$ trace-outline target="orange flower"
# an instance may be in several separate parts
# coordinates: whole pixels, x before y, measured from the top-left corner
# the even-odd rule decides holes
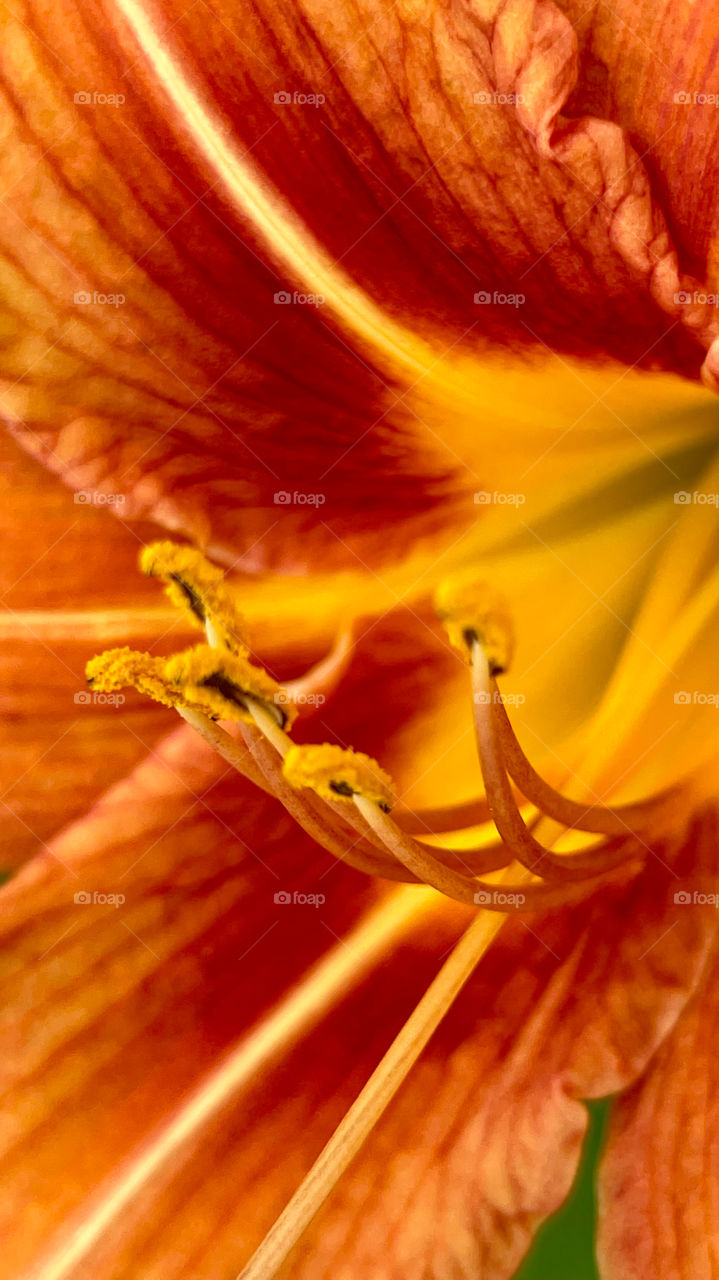
[[[711,1096],[716,867],[715,624],[717,610],[715,408],[719,363],[713,163],[716,122],[713,11],[639,5],[591,10],[539,0],[507,5],[236,7],[202,0],[190,7],[108,0],[101,8],[28,5],[4,16],[1,238],[6,326],[0,405],[10,430],[3,638],[9,663],[6,831],[24,868],[5,889],[5,977],[12,1017],[5,1054],[3,1276],[227,1277],[252,1255],[334,1131],[330,1156],[291,1207],[286,1276],[512,1276],[539,1222],[560,1204],[572,1182],[587,1122],[581,1100],[620,1092],[600,1179],[602,1280],[716,1275],[709,1215],[717,1176],[700,1109]],[[360,1152],[342,1118],[398,1032],[363,1101]],[[250,1272],[269,1276],[283,1254],[276,1231]],[[126,682],[178,709],[188,723],[167,733],[169,711],[124,688]],[[158,604],[155,576],[168,582],[171,607]],[[693,1198],[687,1219],[665,1209]]]

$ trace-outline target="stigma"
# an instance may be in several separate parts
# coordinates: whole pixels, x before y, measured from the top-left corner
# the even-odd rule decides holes
[[[514,631],[508,601],[490,584],[469,579],[447,582],[436,592],[435,607],[449,640],[467,663],[483,796],[472,807],[474,823],[485,818],[489,833],[476,847],[467,847],[466,807],[441,806],[415,814],[399,801],[393,781],[379,763],[361,752],[330,743],[295,744],[290,737],[302,698],[302,678],[294,679],[287,690],[249,653],[237,595],[220,570],[195,550],[164,541],[145,549],[140,560],[142,571],[163,581],[170,599],[204,631],[206,641],[166,659],[121,648],[98,655],[88,663],[87,677],[95,689],[109,692],[129,686],[175,710],[239,772],[280,801],[301,827],[330,853],[366,874],[412,883],[422,883],[463,904],[502,911],[518,889],[511,910],[540,910],[589,896],[606,885],[635,876],[651,849],[649,843],[671,796],[616,808],[578,802],[561,794],[536,772],[519,743],[495,681],[510,668],[514,647]],[[557,823],[560,835],[572,831],[598,837],[569,852],[557,852]],[[496,883],[483,877],[502,871],[502,894],[492,893]],[[541,832],[550,826],[553,838],[542,841]]]

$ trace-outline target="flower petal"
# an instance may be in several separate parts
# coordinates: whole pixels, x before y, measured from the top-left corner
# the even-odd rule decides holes
[[[716,1036],[717,1032],[717,955],[707,967],[706,980],[655,1059],[646,1078],[614,1106],[599,1181],[600,1208],[598,1250],[602,1280],[641,1280],[654,1272],[669,1280],[715,1280],[719,1272],[719,1243],[716,1230],[719,1175],[716,1138],[717,1104]]]
[[[385,10],[374,1],[330,16],[318,0],[301,16],[259,12],[241,30],[232,6],[144,6],[127,0],[105,6],[103,30],[62,8],[30,4],[7,25],[2,72],[9,100],[6,204],[0,212],[6,289],[18,336],[6,357],[5,412],[19,438],[76,486],[120,492],[133,519],[151,517],[250,568],[299,565],[321,549],[325,563],[384,562],[421,534],[449,545],[474,514],[459,501],[479,485],[492,489],[505,406],[531,395],[536,415],[546,393],[529,370],[487,365],[487,350],[511,337],[512,352],[539,344],[696,373],[714,321],[674,304],[675,258],[642,165],[616,123],[592,118],[563,124],[556,116],[576,77],[575,38],[564,14],[546,3],[437,10],[431,25],[406,6]],[[553,445],[578,422],[618,426],[607,407],[581,389],[578,412],[556,383],[575,374],[552,369]],[[526,306],[477,305],[473,294],[492,288],[526,293]],[[326,296],[326,306],[274,303],[282,287]],[[326,104],[285,103],[282,94],[320,91]],[[523,96],[523,103],[475,103],[485,92]]]
[[[37,859],[4,889],[2,980],[14,1011],[4,1030],[3,1087],[12,1091],[12,1103],[3,1111],[0,1134],[9,1192],[2,1212],[24,1223],[0,1269],[17,1275],[48,1242],[50,1234],[179,1102],[187,1089],[221,1057],[378,898],[380,886],[331,861],[297,831],[275,803],[241,781],[184,725],[98,803],[91,813],[53,842],[52,853]],[[285,893],[322,892],[322,906],[285,904]]]
[[[489,1280],[511,1276],[539,1220],[558,1205],[570,1186],[587,1120],[578,1099],[612,1092],[632,1082],[673,1024],[698,980],[716,929],[715,911],[673,906],[673,876],[654,869],[627,891],[606,895],[581,912],[510,924],[431,1043],[377,1130],[288,1265],[286,1275],[393,1278],[424,1270],[434,1276],[479,1272]],[[114,965],[115,1004],[88,1010],[82,985],[51,1056],[40,1062],[34,1098],[56,1099],[42,1130],[34,1130],[31,1170],[23,1146],[7,1169],[5,1207],[17,1223],[21,1202],[43,1181],[33,1240],[47,1261],[79,1219],[60,1220],[79,1206],[109,1161],[154,1129],[159,1115],[181,1119],[188,1089],[211,1074],[228,1032],[266,1001],[288,959],[297,969],[316,943],[294,922],[291,955],[274,941],[257,945],[251,966],[228,960],[265,920],[261,899],[254,896],[250,916],[235,907],[229,881],[209,868],[211,892],[194,925],[182,910],[167,912],[165,930],[154,934],[135,918],[136,931],[161,949],[159,964],[132,950],[125,957],[131,972]],[[458,928],[458,912],[420,926],[404,946],[280,1065],[244,1086],[162,1176],[159,1170],[106,1226],[87,1258],[95,1273],[114,1277],[140,1270],[150,1280],[173,1280],[190,1272],[214,1280],[233,1272],[276,1214],[408,1012]],[[66,1158],[68,1143],[87,1154],[69,1179]],[[136,997],[121,995],[139,979],[135,964],[144,970],[142,1014]],[[191,854],[183,889],[198,889],[196,860]],[[60,1032],[60,1002],[42,1044]],[[343,891],[331,910],[354,913]],[[228,891],[225,914],[216,915],[220,885]],[[156,882],[157,865],[143,873],[148,890]],[[195,984],[198,963],[204,972],[201,992]],[[208,895],[193,896],[195,913]],[[59,967],[67,973],[71,947]]]
[[[168,727],[167,718],[147,701],[129,697],[118,706],[87,691],[84,668],[90,653],[112,642],[152,646],[164,635],[166,644],[180,646],[189,636],[172,611],[161,606],[156,590],[136,573],[135,562],[147,530],[138,524],[133,531],[107,516],[106,508],[90,503],[74,503],[66,488],[4,434],[0,439],[0,535],[4,547],[0,570],[0,653],[2,657],[0,737],[0,837],[3,871],[27,858],[64,825],[87,811],[107,786],[128,771]]]

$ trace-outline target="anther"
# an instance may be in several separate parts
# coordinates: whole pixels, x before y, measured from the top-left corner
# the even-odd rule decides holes
[[[208,710],[202,703],[192,699],[187,692],[171,682],[165,673],[166,659],[125,647],[105,651],[89,660],[86,666],[87,683],[95,690],[108,693],[124,688],[132,688],[166,706],[186,710]]]
[[[471,663],[473,645],[479,644],[486,655],[492,674],[497,675],[509,670],[514,644],[511,617],[504,598],[488,584],[474,580],[449,580],[439,587],[435,596],[435,607],[438,617],[442,620],[452,645]]]
[[[157,578],[165,584],[166,593],[174,605],[184,610],[194,623],[204,629],[209,646],[244,656],[249,652],[243,640],[245,624],[235,605],[232,590],[226,585],[224,573],[193,548],[167,541],[150,544],[140,555],[140,568],[148,576]]]
[[[387,814],[394,804],[394,788],[389,775],[372,759],[363,753],[331,744],[317,745],[292,745],[283,762],[283,771],[288,783],[297,788],[310,788],[327,801],[351,801],[356,796],[361,796],[376,803]]]
[[[283,729],[290,726],[296,716],[296,710],[288,694],[269,675],[265,670],[252,664],[243,655],[233,654],[204,645],[200,645],[170,658],[165,667],[166,678],[173,685],[179,687],[187,697],[207,707],[216,718],[255,723],[254,709],[269,717],[273,724]]]

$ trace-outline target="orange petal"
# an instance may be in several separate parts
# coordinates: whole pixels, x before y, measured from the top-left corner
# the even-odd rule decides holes
[[[136,572],[137,553],[149,532],[141,526],[131,530],[109,517],[101,506],[73,502],[73,495],[4,434],[0,438],[0,536],[4,548],[0,568],[0,634],[2,715],[0,719],[0,838],[3,870],[24,860],[68,822],[84,813],[112,781],[126,773],[169,726],[167,716],[146,701],[129,695],[119,707],[88,693],[84,668],[90,653],[111,643],[133,643],[145,649],[165,636],[165,644],[180,646],[190,636],[173,610],[163,608],[156,589]]]
[[[577,1099],[612,1092],[634,1081],[694,990],[715,932],[716,913],[673,906],[673,877],[655,868],[630,890],[605,896],[580,913],[513,922],[488,956],[366,1147],[288,1266],[287,1276],[407,1276],[429,1261],[438,1276],[460,1269],[496,1280],[511,1275],[539,1220],[558,1205],[571,1184],[587,1119]],[[155,961],[139,944],[118,949],[114,917],[83,927],[76,952],[71,937],[31,969],[14,996],[29,1012],[54,983],[29,1093],[15,1092],[19,1144],[7,1158],[4,1211],[17,1224],[27,1197],[38,1197],[33,1233],[21,1233],[23,1256],[5,1254],[6,1275],[39,1256],[50,1259],[97,1191],[107,1194],[102,1176],[184,1103],[188,1091],[209,1081],[222,1050],[279,991],[291,967],[297,975],[316,951],[324,925],[284,907],[289,935],[261,934],[273,919],[253,871],[253,891],[211,820],[159,841],[128,880],[139,892],[127,921],[156,953]],[[296,1184],[399,1026],[458,929],[456,912],[418,928],[405,946],[284,1061],[238,1091],[164,1173],[156,1171],[87,1255],[93,1274],[141,1273],[150,1280],[178,1280],[189,1271],[214,1280],[235,1272]],[[341,936],[356,912],[356,878],[341,869],[324,880],[334,888],[317,917]],[[37,952],[66,917],[54,889],[40,899],[40,919],[17,932],[18,946]],[[279,844],[276,865],[297,875],[308,854]],[[85,957],[96,1004],[89,1005],[84,981],[63,987]],[[38,907],[37,890],[25,896],[28,915]],[[92,862],[116,868],[113,850]],[[69,1148],[85,1153],[68,1171]],[[257,937],[251,960],[236,957]],[[175,902],[153,898],[160,884]]]
[[[593,904],[588,913],[532,919],[530,931],[510,923],[447,1018],[372,1137],[282,1275],[302,1277],[329,1275],[402,1277],[419,1273],[481,1275],[486,1280],[509,1280],[540,1221],[557,1208],[570,1188],[586,1127],[586,1114],[578,1099],[616,1092],[634,1081],[675,1022],[697,984],[717,930],[712,907],[689,910],[673,904],[675,878],[655,868],[628,892]],[[282,1103],[280,1079],[269,1095],[271,1115],[259,1122],[258,1144],[289,1132],[292,1102]],[[345,1058],[331,1064],[322,1090],[329,1095],[351,1063]],[[250,1175],[241,1155],[228,1154],[233,1172],[243,1176],[249,1196]],[[351,1031],[343,1020],[333,1033],[334,1053]],[[266,1174],[257,1198],[271,1195],[271,1179]],[[696,850],[686,849],[678,867],[694,859]],[[371,997],[362,1034],[369,1033]],[[301,1074],[301,1065],[290,1070],[293,1081]],[[351,1038],[347,1059],[358,1050]],[[705,850],[713,866],[716,851]],[[320,1105],[313,1091],[309,1107]]]
[[[101,28],[59,6],[25,5],[18,21],[9,16],[1,70],[10,103],[6,198],[0,217],[6,295],[17,322],[17,340],[6,356],[5,412],[21,439],[76,486],[120,491],[133,518],[151,517],[254,568],[280,562],[297,566],[320,548],[329,562],[352,557],[321,521],[366,558],[385,559],[413,535],[439,532],[450,542],[470,516],[455,505],[458,489],[485,483],[488,432],[474,383],[477,344],[535,345],[537,339],[561,349],[697,373],[715,320],[674,303],[677,258],[642,162],[613,118],[561,122],[557,115],[584,69],[568,18],[548,2],[438,10],[430,34],[422,14],[368,0],[359,11],[313,2],[301,18],[259,12],[240,26],[232,6],[108,5]],[[464,399],[473,406],[471,456],[455,446],[450,419],[464,379]],[[522,306],[474,303],[476,291],[524,293]],[[284,286],[327,303],[275,303]],[[326,103],[285,102],[286,95],[323,94]],[[278,531],[276,493],[291,495]]]
[[[14,1187],[4,1205],[24,1217],[27,1229],[16,1236],[17,1251],[0,1265],[17,1274],[67,1216],[180,1101],[185,1091],[292,986],[378,896],[379,886],[335,863],[302,836],[274,802],[241,781],[183,725],[78,823],[53,842],[52,851],[29,866],[4,890],[5,945],[2,978],[16,1003],[5,1033],[3,1084],[14,1096],[0,1126],[4,1166]],[[323,905],[284,905],[276,893],[323,893]]]
[[[716,951],[710,959],[702,986],[655,1059],[646,1078],[614,1105],[599,1180],[599,1227],[598,1252],[603,1280],[644,1280],[649,1275],[660,1274],[663,1280],[714,1280],[719,1273],[719,1247],[715,1230],[719,1209],[719,1166],[716,1140],[718,1081],[716,1045],[719,993]],[[715,885],[702,887],[716,898]]]

